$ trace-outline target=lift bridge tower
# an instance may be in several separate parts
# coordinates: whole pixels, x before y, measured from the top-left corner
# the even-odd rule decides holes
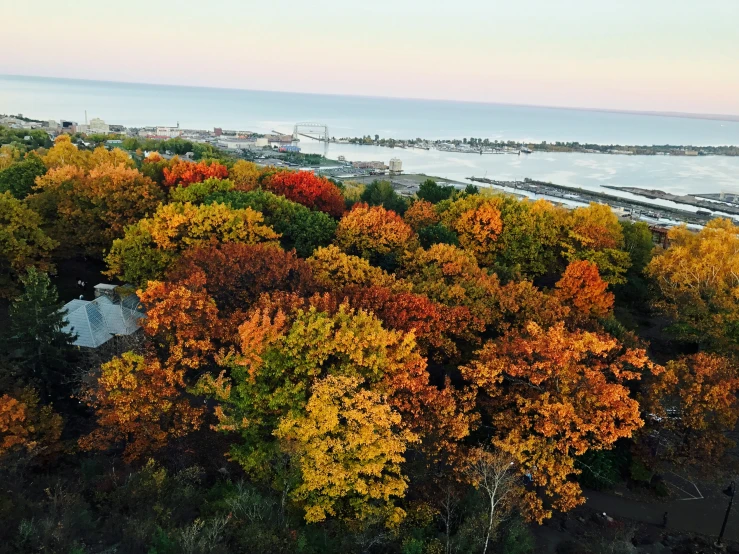
[[[309,122],[303,122],[294,124],[293,135],[293,139],[298,141],[300,136],[320,141],[324,143],[324,156],[328,155],[329,135],[329,130],[327,125],[321,123]]]

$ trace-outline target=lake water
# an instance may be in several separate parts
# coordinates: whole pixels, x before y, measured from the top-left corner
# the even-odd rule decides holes
[[[435,150],[406,149],[344,144],[329,144],[328,156],[334,159],[342,154],[347,160],[365,161],[379,160],[387,163],[393,156],[402,159],[404,172],[432,175],[462,181],[469,177],[486,177],[498,180],[520,180],[528,178],[634,198],[638,197],[618,191],[604,189],[603,185],[637,187],[659,189],[679,194],[716,192],[739,189],[739,158],[720,156],[695,157],[645,156],[536,152],[526,155],[488,155],[454,153]],[[324,154],[325,150],[323,143],[301,138],[300,146],[303,152]]]
[[[294,123],[312,121],[328,125],[332,137],[379,135],[383,137],[436,139],[474,137],[494,140],[573,141],[607,144],[650,144],[717,145],[739,144],[739,122],[734,122],[563,109],[475,103],[289,93],[137,84],[30,77],[0,76],[0,113],[22,114],[39,119],[70,119],[82,123],[86,109],[89,118],[100,117],[107,122],[129,126],[180,125],[184,128],[210,129],[215,126],[239,130],[292,132]],[[458,180],[471,176],[510,180],[526,177],[599,190],[602,185],[639,186],[681,193],[716,192],[739,187],[739,158],[715,157],[684,158],[680,157],[534,153],[526,156],[467,154],[330,144],[329,156],[345,155],[349,160],[381,160],[387,163],[391,157],[401,158],[405,172],[418,172]],[[302,140],[303,151],[324,153],[323,145]]]

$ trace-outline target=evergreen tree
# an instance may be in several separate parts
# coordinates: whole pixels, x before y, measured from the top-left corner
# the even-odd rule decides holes
[[[57,290],[51,283],[47,274],[30,267],[21,279],[24,286],[24,293],[15,299],[10,308],[10,328],[7,351],[17,360],[16,364],[23,374],[21,378],[25,381],[36,381],[47,396],[54,384],[58,383],[74,352],[73,347],[74,335],[63,330],[66,312],[62,310],[64,304],[58,300]]]
[[[465,194],[470,195],[474,195],[479,194],[479,189],[476,185],[470,184],[468,184],[464,190]]]
[[[427,179],[420,184],[417,196],[420,199],[428,201],[434,204],[451,197],[455,190],[454,187],[446,185],[442,186],[430,179]]]
[[[396,192],[389,181],[381,181],[375,180],[365,188],[360,197],[361,201],[365,202],[371,206],[383,206],[385,209],[392,210],[403,216],[407,207],[407,201]]]

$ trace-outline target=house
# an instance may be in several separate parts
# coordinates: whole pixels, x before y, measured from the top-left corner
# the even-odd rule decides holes
[[[116,335],[131,335],[139,329],[139,320],[145,316],[141,307],[139,300],[130,287],[117,287],[113,285],[101,283],[95,286],[95,299],[91,301],[76,299],[67,303],[63,308],[67,312],[64,318],[65,324],[64,330],[75,335],[74,345],[82,347],[96,348],[105,343]]]

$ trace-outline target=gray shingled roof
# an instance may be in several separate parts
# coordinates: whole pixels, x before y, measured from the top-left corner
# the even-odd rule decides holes
[[[123,297],[119,303],[115,303],[105,296],[101,296],[92,301],[76,299],[66,303],[63,309],[67,310],[65,330],[72,333],[76,334],[75,345],[92,348],[96,348],[109,340],[115,335],[129,335],[133,333],[139,328],[138,320],[145,316],[140,310],[139,300],[134,294]]]

